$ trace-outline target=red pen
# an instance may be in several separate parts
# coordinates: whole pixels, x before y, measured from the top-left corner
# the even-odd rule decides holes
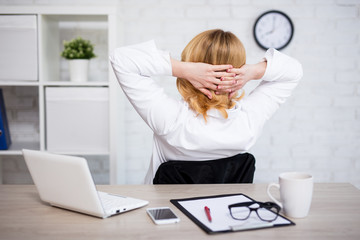
[[[211,222],[212,222],[211,214],[210,213],[210,209],[206,206],[205,205],[204,209],[207,217],[210,223]]]

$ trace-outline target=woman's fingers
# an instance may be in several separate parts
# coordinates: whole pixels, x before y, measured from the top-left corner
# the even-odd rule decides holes
[[[245,85],[246,81],[237,79],[238,78],[234,78],[230,79],[224,80],[218,85],[218,89],[230,89],[241,88]]]
[[[220,85],[224,83],[222,82],[227,82],[224,84],[230,84],[232,83],[227,83],[236,76],[235,75],[234,73],[220,72],[213,72],[209,77],[207,83],[215,84],[216,85]],[[210,89],[214,89],[212,88],[210,87]],[[205,86],[208,87],[209,89],[209,86]]]
[[[240,68],[232,68],[227,70],[228,74],[229,73],[235,74],[232,76],[223,76],[221,79],[221,84],[218,84],[217,89],[218,92],[223,93],[230,93],[230,95],[235,95],[231,93],[236,92],[244,87],[245,85],[249,80],[249,76],[247,76],[247,69],[250,67],[246,64]]]
[[[206,76],[203,76],[203,80],[193,83],[193,85],[210,99],[212,98],[210,90],[214,90],[218,94],[228,93],[230,96],[234,94],[245,85],[246,82],[243,77],[244,73],[244,69],[240,68],[235,68],[231,65],[226,64],[224,65],[205,65],[208,67],[207,71]]]
[[[244,73],[246,69],[247,67],[248,69],[248,65],[244,65],[240,68],[232,68],[227,70],[228,73],[235,73],[236,75],[240,75],[244,74]]]
[[[200,88],[199,91],[200,91],[210,99],[212,99],[212,95],[210,91],[208,89],[204,88]]]
[[[203,88],[208,89],[215,90],[217,89],[219,85],[217,84],[217,80],[213,79],[215,80],[211,80],[211,84],[210,82],[206,82],[203,84]]]
[[[233,68],[233,66],[228,64],[223,64],[225,65],[212,65],[212,67],[211,67],[213,71],[217,71],[215,72],[222,71],[227,72],[228,70]]]
[[[235,73],[221,72],[214,72],[213,76],[214,74],[214,77],[221,79],[219,78],[231,78],[236,76],[236,75]]]

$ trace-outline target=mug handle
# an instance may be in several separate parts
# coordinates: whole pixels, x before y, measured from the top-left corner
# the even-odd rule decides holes
[[[267,188],[267,193],[270,198],[277,204],[282,208],[283,208],[283,207],[282,203],[273,197],[270,192],[271,187],[275,187],[279,189],[280,191],[280,185],[276,183],[270,183]]]

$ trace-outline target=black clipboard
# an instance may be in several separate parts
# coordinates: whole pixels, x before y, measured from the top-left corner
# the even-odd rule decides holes
[[[209,196],[194,197],[190,198],[178,199],[171,199],[170,202],[174,205],[180,210],[205,232],[209,234],[222,233],[240,231],[244,231],[260,229],[273,227],[277,227],[290,226],[295,225],[295,223],[281,215],[272,223],[262,222],[260,219],[259,222],[255,222],[248,224],[249,222],[242,221],[241,225],[227,226],[225,222],[221,221],[224,226],[218,226],[214,227],[212,226],[213,222],[207,222],[206,215],[203,208],[208,205],[212,205],[210,208],[212,214],[216,210],[222,217],[227,218],[231,218],[230,213],[226,213],[224,212],[228,205],[234,203],[244,201],[253,201],[255,200],[245,195],[246,194],[229,194]],[[232,223],[239,220],[226,219]]]

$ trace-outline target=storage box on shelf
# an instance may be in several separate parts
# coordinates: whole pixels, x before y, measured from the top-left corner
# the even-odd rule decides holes
[[[17,76],[12,78],[7,75],[2,77],[0,73],[0,87],[15,88],[32,88],[36,88],[37,110],[37,125],[35,134],[39,139],[25,143],[14,141],[9,150],[0,151],[0,158],[9,155],[21,155],[21,148],[39,149],[45,151],[54,151],[59,153],[95,156],[109,157],[109,183],[119,183],[123,181],[116,172],[121,169],[118,164],[123,161],[121,156],[122,148],[117,145],[122,143],[118,127],[122,122],[118,112],[121,107],[123,97],[120,92],[118,85],[108,64],[109,51],[115,48],[118,43],[117,10],[111,6],[100,7],[78,6],[52,6],[4,6],[0,11],[0,36],[8,33],[9,29],[4,25],[24,23],[23,17],[32,21],[14,33],[11,41],[9,36],[7,41],[8,47],[1,46],[0,51],[5,48],[13,50],[18,43],[25,45],[24,41],[16,41],[27,39],[31,36],[32,40],[26,43],[32,46],[27,46],[30,50],[24,53],[30,55],[24,59],[36,58],[32,62],[36,66],[28,65],[33,71],[20,76],[15,70],[20,61],[7,61],[4,54],[0,54],[0,69],[6,68]],[[89,81],[79,83],[69,82],[66,60],[60,57],[64,40],[68,40],[79,36],[79,34],[86,35],[95,43],[95,52],[97,56],[89,74]],[[61,136],[61,126],[65,124],[61,118],[66,119],[66,128],[68,132],[63,132],[66,137]],[[64,101],[52,98],[61,91]],[[97,93],[99,98],[90,100],[89,94]],[[81,121],[85,122],[82,126],[78,125]],[[15,27],[10,27],[14,32]],[[13,106],[16,113],[17,107]],[[85,112],[81,114],[80,109]],[[10,119],[10,127],[12,123]]]
[[[46,107],[46,128],[47,150],[55,152],[66,152],[75,153],[82,152],[104,154],[108,154],[109,143],[108,139],[109,133],[108,88],[90,87],[47,87],[45,91]]]
[[[0,15],[0,40],[1,38],[0,51],[1,55],[0,60],[0,81],[38,81],[38,65],[37,30],[37,15]]]

